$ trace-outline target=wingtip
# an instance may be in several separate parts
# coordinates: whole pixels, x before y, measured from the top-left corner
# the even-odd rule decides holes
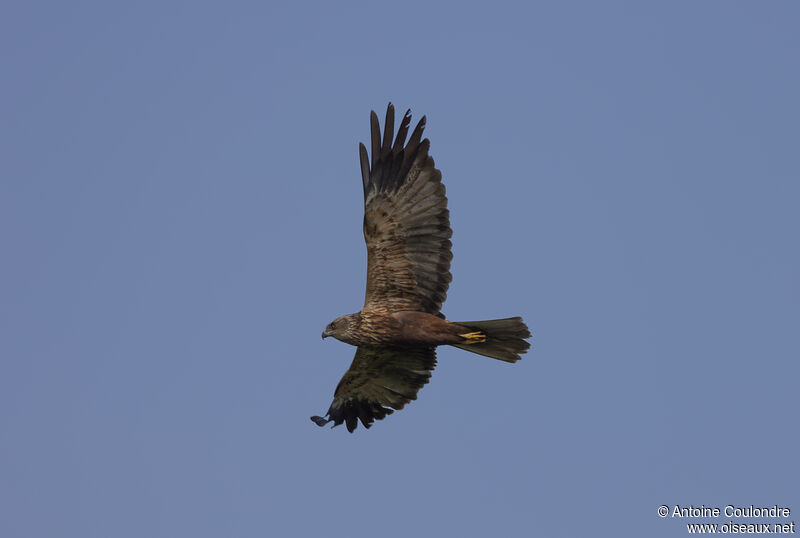
[[[331,420],[318,416],[311,416],[310,418],[317,426],[322,427],[324,426],[331,421]]]

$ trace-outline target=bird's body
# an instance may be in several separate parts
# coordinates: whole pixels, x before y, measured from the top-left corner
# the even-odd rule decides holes
[[[457,344],[463,343],[469,339],[461,335],[472,333],[470,328],[449,321],[441,317],[424,312],[406,311],[391,312],[384,309],[373,308],[339,318],[339,323],[346,323],[347,330],[339,332],[334,329],[328,333],[324,332],[323,337],[334,336],[339,340],[354,346],[367,345],[430,346]]]
[[[428,154],[429,140],[420,138],[426,122],[423,116],[405,144],[410,124],[410,111],[406,113],[394,138],[394,107],[389,103],[382,138],[376,113],[371,112],[371,161],[364,145],[359,146],[365,205],[363,232],[367,246],[368,264],[365,304],[360,312],[339,317],[328,325],[322,334],[358,347],[354,360],[337,387],[326,418],[311,417],[320,426],[332,421],[336,425],[344,423],[352,433],[359,419],[366,428],[416,398],[416,393],[428,381],[436,363],[435,348],[440,345],[449,345],[507,362],[515,363],[530,346],[526,339],[532,335],[520,317],[468,322],[447,321],[441,311],[450,280],[451,238],[447,200],[441,174]]]

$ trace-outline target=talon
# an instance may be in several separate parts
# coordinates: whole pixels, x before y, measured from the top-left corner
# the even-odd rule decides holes
[[[469,344],[486,343],[486,336],[484,332],[478,331],[468,333],[460,334],[458,335],[466,340],[465,344]]]

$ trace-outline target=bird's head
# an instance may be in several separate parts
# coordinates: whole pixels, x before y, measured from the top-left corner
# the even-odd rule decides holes
[[[342,316],[337,318],[328,324],[322,334],[322,339],[331,336],[341,341],[348,341],[351,319],[353,315],[350,315]]]

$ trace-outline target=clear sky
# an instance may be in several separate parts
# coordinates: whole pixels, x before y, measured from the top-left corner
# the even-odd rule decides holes
[[[0,536],[22,537],[507,536],[684,536],[686,520],[658,517],[659,505],[786,505],[800,524],[798,441],[800,298],[800,105],[800,10],[796,2],[551,2],[547,3],[321,2],[9,2],[0,14]],[[427,135],[450,200],[455,275],[443,312],[453,320],[523,315],[535,334],[534,348],[520,363],[509,365],[451,348],[440,348],[438,368],[415,402],[368,430],[319,429],[307,417],[325,412],[355,349],[319,335],[328,321],[361,308],[366,270],[357,143],[369,139],[369,109],[383,113],[388,102],[428,117]]]

